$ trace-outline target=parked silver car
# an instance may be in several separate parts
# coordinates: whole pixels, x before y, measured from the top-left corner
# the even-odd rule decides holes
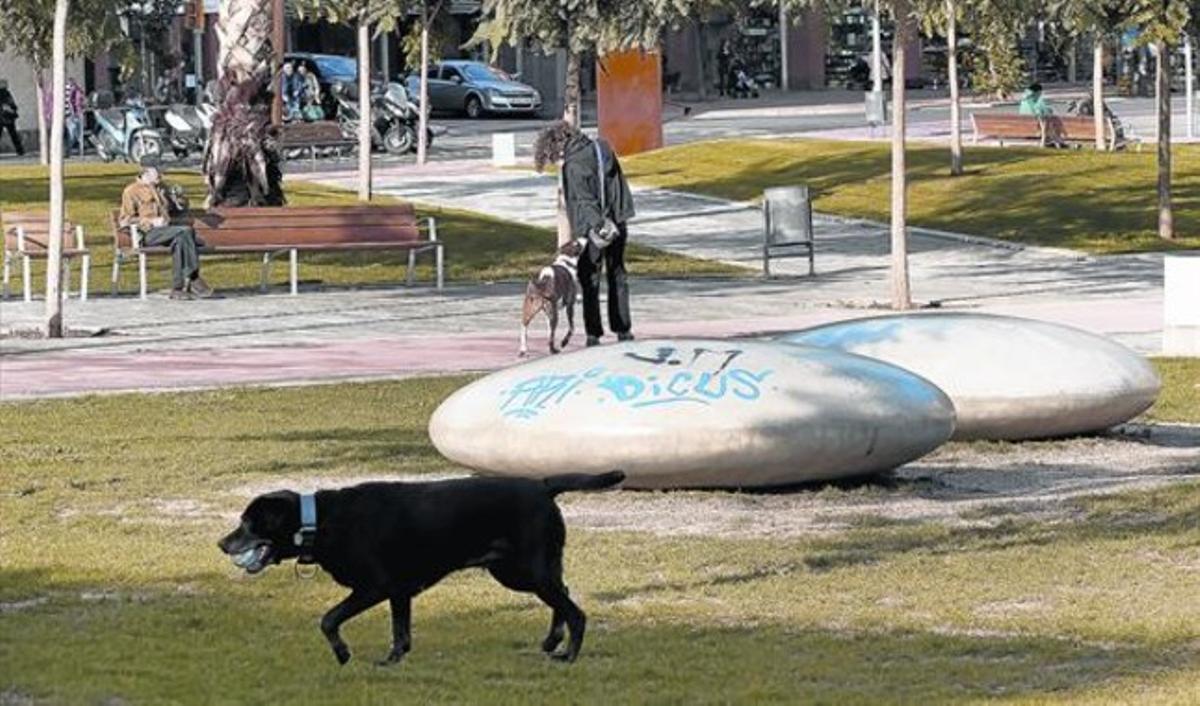
[[[540,111],[542,104],[542,97],[536,89],[519,81],[499,68],[493,67],[481,62],[454,60],[431,65],[429,69],[429,97],[431,109],[438,111],[462,112],[471,118],[479,118],[488,113],[521,114],[533,115]],[[420,79],[418,74],[407,76],[406,87],[415,100],[419,93]]]

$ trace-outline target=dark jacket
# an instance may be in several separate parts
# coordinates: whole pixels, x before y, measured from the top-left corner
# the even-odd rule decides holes
[[[618,224],[624,224],[635,215],[633,198],[617,157],[606,142],[599,140],[605,167],[605,193],[607,213],[601,214],[597,161],[592,139],[581,135],[569,142],[564,150],[564,161],[562,169],[562,180],[567,214],[573,237],[584,237],[593,230],[602,227],[605,216]]]
[[[18,117],[18,108],[12,95],[8,88],[0,88],[0,123],[6,124],[11,123],[15,123]]]

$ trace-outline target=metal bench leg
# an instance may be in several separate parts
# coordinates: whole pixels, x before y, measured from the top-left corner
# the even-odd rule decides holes
[[[269,291],[269,279],[271,259],[272,254],[268,252],[263,254],[263,258],[261,270],[260,285],[260,292],[265,293]]]
[[[61,279],[63,284],[62,293],[63,299],[69,299],[71,288],[71,277],[70,258],[63,258],[61,262],[62,266],[62,275]]]
[[[81,278],[80,301],[87,301],[89,293],[90,267],[90,255],[84,254],[81,260]]]
[[[811,276],[815,275],[815,248],[813,244],[809,244],[809,258],[810,270],[809,275]]]
[[[439,242],[436,249],[436,269],[437,281],[436,285],[439,290],[444,289],[444,248],[443,244]]]
[[[119,270],[123,257],[119,252],[114,257],[112,269],[111,288],[111,294],[114,298],[118,295],[119,289],[119,278],[120,270]]]
[[[147,259],[145,253],[139,252],[138,255],[139,265],[139,297],[144,300],[147,299]]]
[[[298,251],[292,248],[289,252],[290,286],[292,296],[298,295]]]
[[[32,281],[31,268],[31,258],[27,255],[22,255],[22,266],[23,288],[24,301],[28,303],[32,301],[31,281]]]
[[[412,286],[414,277],[414,272],[416,256],[416,250],[411,248],[408,252],[408,259],[405,282],[407,286]]]

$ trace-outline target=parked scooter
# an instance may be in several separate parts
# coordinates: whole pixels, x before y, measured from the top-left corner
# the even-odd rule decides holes
[[[374,94],[371,99],[372,109],[372,147],[384,149],[392,154],[403,154],[416,151],[419,108],[409,100],[407,92],[403,86],[397,83],[389,83],[384,91]],[[359,120],[358,102],[345,85],[335,83],[331,89],[338,106],[338,119],[344,135],[352,139],[357,135]],[[435,131],[431,126],[427,128],[427,145],[432,144]]]
[[[121,158],[131,163],[156,162],[161,159],[163,148],[162,134],[154,127],[143,102],[137,97],[130,97],[124,106],[113,108],[110,92],[92,93],[91,102],[94,108],[96,127],[90,138],[102,160],[108,162]]]
[[[198,106],[183,104],[172,104],[163,116],[167,129],[167,140],[177,158],[184,159],[194,151],[204,151],[212,125],[212,118],[216,111],[215,106],[203,103]]]

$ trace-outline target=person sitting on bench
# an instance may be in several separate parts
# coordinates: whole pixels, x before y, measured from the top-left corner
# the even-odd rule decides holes
[[[194,229],[188,225],[172,225],[169,217],[187,210],[187,201],[180,189],[163,183],[158,169],[154,166],[144,166],[140,176],[123,191],[119,220],[121,227],[136,226],[141,237],[141,247],[169,247],[172,253],[173,265],[173,280],[170,299],[207,298],[213,296],[213,290],[200,276],[200,268],[197,237]]]

